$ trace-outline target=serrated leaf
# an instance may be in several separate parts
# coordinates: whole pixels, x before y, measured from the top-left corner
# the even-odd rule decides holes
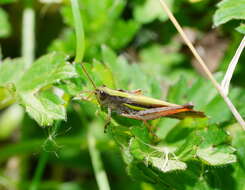
[[[165,172],[169,172],[177,170],[185,170],[187,167],[187,165],[183,162],[176,160],[169,160],[162,158],[155,157],[151,157],[151,161],[152,165],[160,170],[160,171]]]
[[[25,64],[23,60],[24,59],[18,58],[14,59],[5,59],[1,65],[0,63],[0,86],[4,86],[8,84],[9,83],[16,83],[23,74],[25,70]]]
[[[198,135],[202,137],[203,141],[199,146],[201,146],[203,148],[211,146],[215,146],[219,145],[228,141],[228,136],[227,134],[224,130],[220,129],[216,126],[212,126],[207,129],[209,130],[203,130],[198,133]]]
[[[127,167],[127,171],[130,176],[134,179],[141,180],[151,183],[157,183],[158,179],[158,175],[153,171],[149,168],[145,167],[146,166],[142,163],[138,163],[133,161]]]
[[[5,38],[9,36],[11,32],[11,27],[9,22],[8,15],[5,11],[4,9],[0,8],[0,38]],[[1,0],[0,3],[1,5]]]
[[[145,143],[145,144],[141,142],[135,138],[132,138],[130,141],[129,147],[130,145],[130,151],[133,156],[137,159],[139,159],[139,160],[148,162],[151,158],[152,157],[155,155],[155,156],[161,154],[161,153],[157,151],[157,150],[153,148],[148,144]]]
[[[20,96],[22,104],[25,108],[27,112],[31,117],[37,121],[39,125],[44,126],[49,126],[53,124],[54,120],[65,120],[66,118],[66,114],[63,101],[55,95],[52,93],[48,92],[44,92],[37,95],[36,95],[32,93],[22,93]]]
[[[236,156],[232,153],[234,152],[234,148],[230,147],[224,147],[220,146],[216,147],[210,146],[211,147],[203,148],[198,148],[197,152],[197,156],[206,163],[213,166],[223,165],[233,163],[237,161]]]
[[[119,126],[113,125],[111,124],[109,127],[109,134],[111,134],[113,139],[122,147],[123,147],[124,150],[125,148],[126,154],[127,156],[129,151],[128,145],[131,137],[131,134],[128,128],[129,127],[125,127],[120,125]],[[131,156],[132,158],[132,155]]]
[[[213,21],[215,26],[218,26],[227,22],[233,19],[245,19],[245,0],[223,0],[218,4],[218,8],[214,15]]]
[[[180,146],[178,148],[176,152],[175,151],[176,156],[178,156],[182,160],[186,160],[194,158],[196,154],[196,150],[198,145],[201,144],[202,140],[201,136],[199,134],[198,136],[195,130],[194,132],[187,137],[186,138],[185,142]]]
[[[161,6],[159,1],[153,0],[146,0],[145,2],[136,6],[134,10],[134,18],[138,21],[142,23],[147,23],[151,22],[156,19],[161,19],[159,20],[164,21],[168,19],[167,15],[164,12]],[[173,0],[168,0],[166,1],[170,8],[171,7],[172,7]]]
[[[17,85],[17,89],[22,92],[31,92],[38,91],[39,89],[51,84],[61,81],[61,80],[71,78],[76,76],[77,74],[74,67],[65,60],[66,56],[62,53],[51,53],[43,56],[33,63],[31,66],[25,73],[18,82]]]

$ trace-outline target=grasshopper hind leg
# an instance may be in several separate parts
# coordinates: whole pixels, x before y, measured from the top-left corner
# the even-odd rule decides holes
[[[107,131],[108,125],[110,124],[111,120],[111,110],[108,106],[108,116],[107,114],[106,122],[104,126],[104,133],[108,132]]]

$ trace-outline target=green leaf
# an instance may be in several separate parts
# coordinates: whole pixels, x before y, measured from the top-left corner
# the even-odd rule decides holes
[[[138,139],[134,138],[133,137],[130,141],[130,151],[133,156],[137,159],[142,161],[146,161],[146,163],[147,165],[151,158],[151,157],[156,156],[160,154],[161,155],[162,153],[158,151],[149,144],[142,142],[144,141],[139,141]]]
[[[0,38],[4,38],[9,37],[9,36],[11,32],[11,27],[9,22],[8,15],[5,11],[4,9],[0,8]],[[1,0],[0,3],[1,5]]]
[[[185,142],[180,146],[177,149],[175,153],[180,159],[185,161],[191,159],[192,159],[196,156],[196,152],[198,145],[200,145],[202,141],[202,139],[200,135],[199,136],[195,130],[193,133],[192,133],[187,137],[186,138]]]
[[[66,120],[66,114],[64,106],[64,102],[57,96],[50,92],[42,92],[37,95],[32,93],[21,93],[20,98],[21,96],[21,102],[24,106],[27,112],[31,117],[37,121],[40,126],[50,126],[53,124],[54,120]]]
[[[168,18],[166,14],[164,12],[161,6],[159,1],[153,0],[146,0],[144,3],[140,4],[137,5],[134,10],[134,16],[136,20],[142,23],[147,23],[151,22],[156,19],[160,19],[162,21],[166,21]],[[172,7],[173,1],[174,0],[168,0],[166,1],[170,8]]]
[[[66,55],[59,53],[51,53],[40,58],[32,64],[30,68],[25,72],[25,64],[22,59],[16,59],[12,60],[8,59],[3,62],[0,66],[0,86],[6,87],[0,91],[0,107],[3,107],[15,101],[19,101],[25,108],[29,115],[36,120],[39,124],[43,126],[48,125],[52,125],[54,120],[66,119],[66,115],[64,106],[64,102],[52,92],[48,92],[46,91],[42,92],[38,91],[43,88],[58,82],[65,79],[71,78],[77,76],[74,66],[70,64],[65,61]],[[5,88],[9,89],[8,94]]]
[[[116,86],[118,88],[130,90],[141,89],[144,93],[145,94],[150,96],[153,95],[157,98],[157,94],[159,98],[161,94],[161,89],[159,84],[158,84],[156,79],[153,76],[145,74],[138,64],[134,64],[130,65],[127,60],[124,56],[121,56],[117,57],[115,53],[109,48],[106,46],[102,46],[102,55],[103,61],[108,67],[111,71],[113,75],[118,77],[114,77]]]
[[[8,84],[12,83],[16,83],[20,78],[23,74],[25,70],[25,64],[23,60],[24,59],[18,58],[16,59],[5,59],[1,65],[0,63],[0,86],[5,86]]]
[[[198,148],[197,151],[197,156],[207,164],[214,166],[223,165],[233,163],[237,161],[236,156],[232,153],[234,152],[234,148],[230,147],[225,147],[221,146],[217,147],[209,146],[211,147],[203,148]]]
[[[228,135],[222,130],[214,126],[214,127],[209,128],[209,130],[205,131],[201,131],[199,135],[203,137],[203,141],[200,145],[200,146],[197,150],[197,156],[206,163],[212,165],[222,165],[231,163],[236,162],[236,156],[232,153],[234,153],[235,149],[230,146],[226,145],[224,145],[228,140]]]
[[[213,18],[214,24],[216,27],[229,21],[233,19],[245,19],[245,0],[223,0],[218,4],[218,8],[215,13]]]
[[[15,98],[14,96],[13,98],[14,90],[12,87],[14,86],[11,85],[9,86],[7,86],[7,88],[0,87],[0,109],[2,109],[12,104],[16,101]]]
[[[236,30],[243,34],[245,34],[245,24],[241,23],[243,24],[239,24],[241,25],[237,27]]]
[[[51,52],[57,51],[58,52],[64,52],[69,55],[74,56],[75,54],[76,41],[75,37],[74,32],[73,30],[69,28],[65,28],[61,33],[58,38],[54,40],[48,48],[48,51]]]
[[[158,177],[157,173],[156,173],[149,168],[146,168],[144,164],[143,163],[139,163],[135,161],[133,161],[128,165],[127,169],[128,173],[133,179],[139,180],[143,181],[142,180],[150,183],[155,184],[158,182]]]
[[[150,143],[152,139],[152,138],[148,129],[146,126],[135,126],[131,127],[131,130],[132,134],[141,140],[143,141],[141,142]]]
[[[98,86],[105,85],[110,88],[115,88],[115,85],[113,76],[111,72],[106,66],[107,65],[105,65],[94,59],[93,64],[92,73],[96,81],[97,82],[95,83],[100,85]]]
[[[220,129],[216,126],[212,126],[207,129],[209,130],[203,130],[199,132],[198,136],[201,136],[203,140],[203,141],[199,146],[203,148],[211,146],[216,146],[221,144],[224,143],[228,142],[228,136],[226,132],[224,130]]]
[[[152,157],[151,160],[153,166],[157,168],[161,171],[164,172],[168,172],[176,170],[185,170],[187,167],[187,165],[183,162],[176,160],[172,160],[161,158],[156,157]]]
[[[13,3],[17,1],[15,0],[0,0],[0,4],[4,4]]]
[[[244,169],[245,167],[245,132],[240,129],[240,125],[239,127],[238,125],[239,129],[234,135],[232,139],[232,146],[234,146],[235,147],[237,151],[236,151],[240,166],[241,165]],[[231,126],[234,127],[236,126]]]
[[[148,47],[147,47],[140,51],[140,56],[143,70],[147,73],[156,75],[162,78],[164,75],[168,74],[171,69],[171,67],[179,65],[183,60],[183,55],[179,53],[178,52],[180,48],[179,44],[175,44],[174,42],[166,46],[162,46],[157,44],[154,44]],[[167,81],[168,80],[170,79],[166,77]]]
[[[25,73],[17,83],[17,91],[19,94],[21,102],[24,106],[29,115],[37,121],[41,126],[45,126],[52,125],[55,120],[62,120],[66,119],[66,114],[64,106],[64,102],[58,97],[54,93],[45,91],[46,92],[37,93],[40,89],[45,87],[54,83],[60,82],[62,80],[71,78],[77,76],[74,66],[69,63],[65,61],[66,56],[61,53],[51,53],[43,56],[33,63],[29,69]]]
[[[17,84],[17,87],[19,91],[26,92],[31,92],[38,91],[39,89],[44,87],[50,84],[56,83],[64,79],[75,77],[77,74],[73,66],[69,63],[65,61],[66,57],[64,54],[60,53],[50,53],[50,54],[43,56],[33,63],[31,67],[25,73]]]
[[[83,18],[86,40],[86,57],[91,59],[95,58],[99,58],[100,48],[101,44],[105,44],[110,46],[115,49],[119,49],[124,47],[132,40],[139,28],[140,24],[133,20],[125,20],[120,17],[126,5],[126,1],[121,0],[117,1],[111,0],[103,0],[99,1],[93,0],[84,0],[81,4],[81,9],[80,13]],[[75,49],[74,33],[69,29],[65,29],[60,37],[53,42],[49,48],[51,50],[62,50],[66,53],[74,55]],[[61,8],[61,13],[66,24],[72,27],[74,26],[72,14],[70,6],[65,6]]]
[[[108,45],[113,48],[115,49],[119,49],[123,47],[131,41],[136,33],[139,29],[140,26],[139,23],[133,20],[126,21],[122,20],[117,21],[119,22],[115,22],[114,27],[114,28],[111,32],[111,36],[108,40]]]

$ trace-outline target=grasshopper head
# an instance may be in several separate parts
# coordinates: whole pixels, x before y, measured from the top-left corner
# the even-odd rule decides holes
[[[95,91],[95,93],[96,97],[99,102],[99,103],[103,105],[105,102],[108,96],[108,95],[103,89],[97,88]]]

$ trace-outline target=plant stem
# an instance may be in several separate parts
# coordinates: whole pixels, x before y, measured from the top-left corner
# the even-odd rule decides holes
[[[35,49],[35,12],[33,6],[33,1],[31,0],[25,0],[24,3],[24,8],[22,22],[22,43],[21,51],[22,57],[23,57],[26,64],[26,68],[28,68],[32,63],[34,59],[35,55],[34,51]]]
[[[38,190],[38,187],[40,183],[43,173],[44,170],[47,162],[48,161],[49,153],[47,152],[42,152],[41,156],[38,162],[38,165],[36,169],[35,174],[33,178],[32,182],[30,186],[30,190]]]
[[[110,190],[110,188],[107,176],[106,177],[106,173],[103,167],[103,165],[100,154],[97,148],[96,147],[96,140],[92,133],[90,132],[89,131],[87,136],[89,152],[90,154],[94,171],[97,183],[100,190]]]
[[[245,36],[244,36],[236,52],[229,65],[225,75],[221,84],[221,85],[223,89],[225,94],[228,95],[229,91],[230,82],[232,78],[234,72],[240,56],[245,46]]]
[[[2,53],[1,43],[0,46],[0,65],[2,62],[3,56]]]
[[[168,7],[164,0],[159,0],[162,6],[162,7],[177,30],[180,34],[183,39],[195,57],[198,61],[198,62],[209,78],[214,86],[220,94],[226,103],[228,107],[238,122],[242,127],[245,131],[245,122],[233,104],[230,99],[226,95],[223,90],[219,83],[216,81],[212,74],[207,67],[203,60],[197,52],[196,50],[190,41],[187,37],[180,25]]]
[[[71,0],[72,5],[72,9],[74,21],[75,26],[76,40],[76,52],[75,63],[82,63],[83,58],[84,58],[85,46],[85,38],[83,24],[82,19],[80,13],[79,5],[77,0]],[[88,79],[91,83],[96,90],[96,86],[92,79],[88,73],[84,65],[82,64],[81,65],[83,70]]]
[[[79,63],[82,62],[84,56],[85,46],[85,41],[83,25],[82,19],[80,13],[79,5],[77,0],[71,0],[72,8],[72,10],[74,21],[76,36],[76,53],[75,62]]]

